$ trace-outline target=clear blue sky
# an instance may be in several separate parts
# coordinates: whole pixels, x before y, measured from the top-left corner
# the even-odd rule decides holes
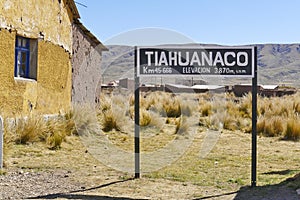
[[[121,41],[125,44],[135,42],[133,38],[137,40],[143,40],[143,37],[139,38],[139,35],[144,35],[144,39],[154,37],[159,38],[151,32],[160,29],[167,30],[166,32],[162,31],[158,36],[161,34],[163,39],[168,43],[168,39],[173,38],[171,33],[178,33],[182,36],[190,39],[194,42],[202,43],[236,45],[245,44],[268,43],[300,43],[300,0],[76,0],[74,1],[88,6],[86,8],[78,4],[76,4],[81,16],[81,22],[101,41],[105,44],[109,44],[115,41]],[[178,36],[178,44],[183,39]],[[127,39],[126,32],[131,36]],[[148,28],[157,28],[155,29],[146,29]],[[112,40],[116,38],[120,40]]]

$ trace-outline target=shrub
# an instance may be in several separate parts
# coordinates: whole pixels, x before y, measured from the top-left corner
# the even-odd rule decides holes
[[[18,144],[26,144],[36,142],[40,140],[40,137],[44,137],[43,136],[47,131],[46,121],[44,120],[42,116],[34,115],[27,117],[23,117],[15,119],[14,124],[11,128],[11,130],[15,136],[15,143]]]
[[[283,134],[284,130],[284,123],[283,118],[278,117],[274,117],[271,123],[273,124],[274,136],[278,136],[282,134]]]
[[[210,102],[205,103],[204,105],[200,105],[200,112],[201,116],[206,117],[206,116],[210,116],[212,113],[212,106]]]
[[[210,122],[210,118],[208,117],[200,117],[199,120],[199,126],[209,127],[211,124]]]
[[[266,123],[264,118],[259,118],[257,123],[256,128],[257,133],[264,133],[265,127],[265,123]]]
[[[54,150],[61,148],[62,141],[65,139],[65,135],[64,135],[60,132],[56,131],[56,132],[51,133],[47,139],[47,144],[50,146],[49,149]]]
[[[179,101],[173,98],[169,99],[165,99],[165,101],[163,103],[163,108],[167,117],[172,117],[176,118],[181,116],[181,109]]]
[[[252,107],[252,95],[253,94],[249,93],[248,94],[242,97],[238,105],[239,107],[239,115],[245,118],[251,118],[252,112],[251,113]]]
[[[64,121],[58,118],[52,118],[54,119],[49,119],[49,121],[47,123],[48,130],[47,132],[47,136],[45,137],[45,141],[49,146],[49,148],[53,150],[58,149],[60,148],[63,140],[65,140],[65,138],[67,135],[67,130]]]
[[[299,115],[300,113],[300,102],[293,102],[293,110],[295,114]]]
[[[102,112],[106,112],[104,111],[110,110],[112,105],[110,104],[112,104],[111,101],[106,97],[108,96],[102,95],[100,99],[100,111]]]
[[[108,110],[104,112],[103,115],[101,122],[102,126],[102,130],[106,132],[110,131],[114,129],[116,130],[120,130],[120,128],[117,124],[117,120],[116,116],[113,112],[112,110]]]
[[[283,120],[281,117],[275,116],[276,117],[268,118],[262,117],[258,120],[257,125],[257,133],[260,133],[265,136],[270,137],[278,136],[282,134],[284,130]]]
[[[233,131],[238,129],[237,120],[236,121],[235,116],[227,114],[226,112],[223,117],[223,128],[229,130]]]
[[[66,138],[68,136],[74,133],[70,130],[75,130],[75,127],[70,127],[71,125],[70,124],[73,118],[73,117],[70,119],[68,119],[68,117],[73,114],[68,114],[68,116],[66,117],[61,115],[56,117],[50,118],[47,121],[47,131],[43,136],[43,138],[40,138],[40,141],[46,142],[46,144],[50,146],[48,147],[53,150],[58,149],[60,148],[62,143]]]
[[[97,115],[101,125],[103,131],[108,132],[114,129],[118,131],[120,131],[125,127],[126,123],[126,122],[130,121],[130,118],[126,118],[126,110],[123,110],[125,109],[118,107],[117,105],[115,106],[114,106],[110,109],[103,112],[99,111]]]
[[[141,109],[140,112],[140,126],[148,126],[151,122],[152,118],[151,120],[151,116],[149,112],[145,109]]]
[[[156,107],[155,106],[157,103],[157,95],[159,95],[155,92],[150,92],[152,93],[146,94],[142,97],[140,97],[140,104],[141,108],[143,108],[147,110],[148,110],[152,107]]]
[[[66,117],[65,125],[66,131],[66,135],[76,134],[79,135],[94,133],[98,132],[100,128],[99,129],[98,119],[95,110],[91,105],[85,104],[74,104],[71,111],[71,114],[68,115],[72,117]],[[107,110],[106,110],[102,112],[106,112]],[[107,107],[108,110],[110,107]]]
[[[299,118],[292,118],[287,121],[286,130],[284,134],[284,138],[288,140],[295,140],[295,141],[300,139],[300,123]]]
[[[214,130],[218,130],[223,129],[223,125],[222,116],[220,113],[217,113],[213,114],[210,118],[209,124],[210,122],[209,128]]]
[[[168,124],[172,123],[171,122],[170,118],[166,118],[166,119],[165,123]]]
[[[129,116],[133,121],[134,118],[135,110],[134,106],[130,106],[128,110],[126,111],[125,116]]]

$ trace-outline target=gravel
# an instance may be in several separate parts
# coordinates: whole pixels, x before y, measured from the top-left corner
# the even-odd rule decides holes
[[[0,199],[39,199],[43,196],[59,194],[79,190],[84,188],[77,183],[73,183],[69,176],[70,171],[58,171],[52,172],[54,171],[40,172],[25,172],[22,170],[10,172],[4,175],[0,175]]]

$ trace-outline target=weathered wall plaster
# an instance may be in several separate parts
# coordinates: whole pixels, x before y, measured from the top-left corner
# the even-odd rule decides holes
[[[1,0],[0,3],[1,12],[0,17],[0,27],[15,30],[17,34],[31,38],[42,38],[55,44],[62,46],[71,53],[72,45],[72,37],[71,26],[73,19],[73,15],[68,6],[67,5],[66,0],[13,0]]]
[[[73,69],[72,78],[72,103],[88,103],[94,105],[96,100],[99,99],[100,92],[101,88],[98,83],[100,82],[101,74],[101,66],[100,68],[102,53],[102,45],[97,45],[88,37],[86,35],[78,25],[74,24],[73,27],[73,50],[72,65]]]
[[[20,0],[16,1],[6,0],[0,1],[0,69],[0,113],[7,116],[24,115],[31,113],[52,114],[69,111],[71,104],[71,64],[72,42],[72,14],[66,4],[66,0]],[[15,45],[16,35],[19,35],[30,38],[38,39],[37,80],[23,79],[14,77],[15,60]]]

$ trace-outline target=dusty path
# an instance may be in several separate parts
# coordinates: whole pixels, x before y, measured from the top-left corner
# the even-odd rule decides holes
[[[130,179],[118,180],[104,180],[98,184],[95,182],[93,186],[88,187],[72,180],[72,172],[58,170],[50,172],[12,172],[4,176],[0,176],[0,199],[88,199],[103,200],[118,199],[122,200],[141,199],[206,199],[229,200],[288,200],[299,200],[300,198],[293,189],[282,186],[269,187],[253,189],[245,188],[238,191],[226,192],[210,187],[202,187],[189,184],[164,180],[138,179],[134,180]]]

